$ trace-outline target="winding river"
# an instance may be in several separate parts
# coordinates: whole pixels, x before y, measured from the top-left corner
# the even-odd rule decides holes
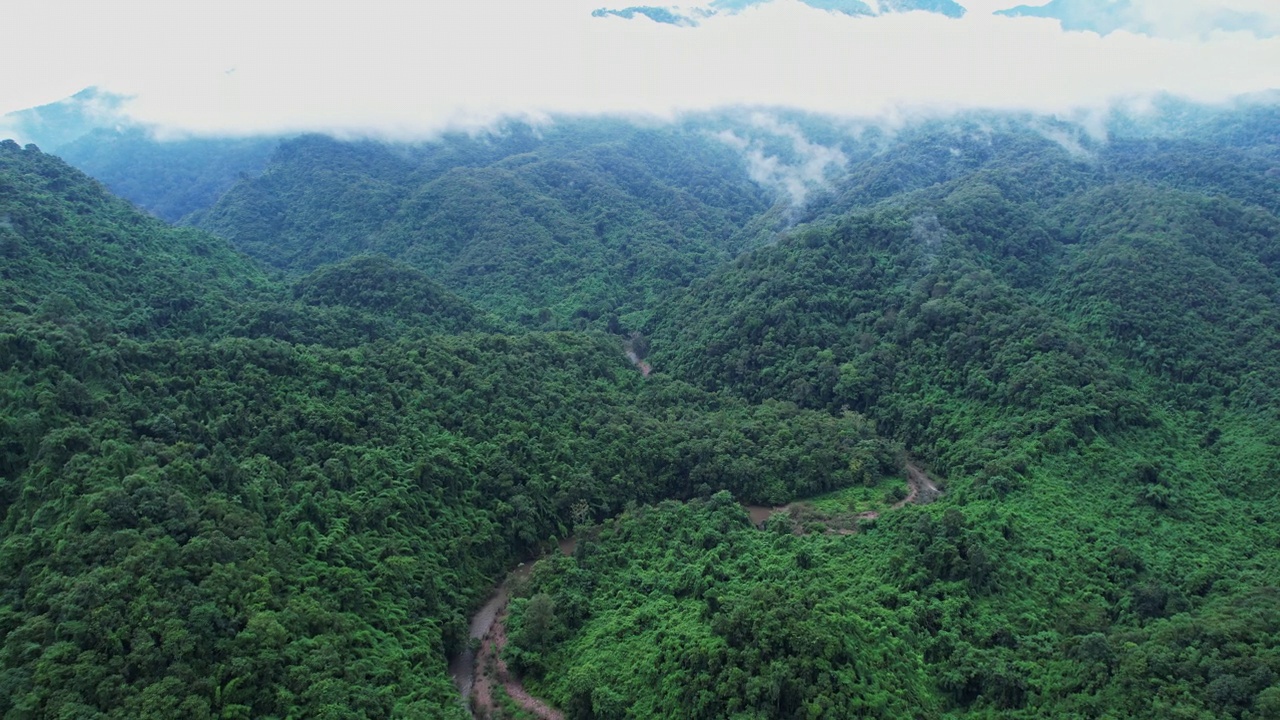
[[[483,717],[493,717],[496,704],[491,691],[495,684],[500,684],[509,697],[529,713],[544,720],[563,720],[563,714],[530,695],[516,678],[510,675],[500,654],[506,642],[505,613],[512,586],[527,577],[532,570],[533,562],[520,564],[499,584],[490,598],[472,617],[469,632],[469,642],[450,660],[449,671],[460,691],[463,704],[475,717],[475,710],[480,710]],[[907,463],[906,468],[909,491],[907,496],[888,509],[895,510],[910,504],[927,504],[937,498],[942,492],[925,471],[913,463]],[[788,512],[793,503],[779,507],[744,505],[754,526],[759,527],[775,512]],[[570,556],[577,546],[576,538],[572,537],[558,541],[559,551]],[[857,514],[853,519],[875,519],[881,514],[877,510]],[[489,668],[477,677],[476,668]]]
[[[490,598],[472,617],[469,630],[469,642],[449,662],[449,672],[460,690],[464,704],[469,704],[475,682],[474,675],[476,664],[477,647],[491,631],[499,615],[503,612],[508,601],[510,588],[513,583],[527,577],[532,567],[532,563],[523,563],[515,569],[499,584]]]
[[[907,463],[906,469],[909,491],[905,497],[887,508],[890,511],[899,509],[909,504],[928,504],[940,496],[942,491],[924,470],[914,463]],[[780,506],[743,505],[750,517],[752,524],[761,528],[773,513],[788,513],[804,501],[798,501]],[[871,510],[846,517],[852,520],[868,519],[873,520],[881,516],[881,511]]]

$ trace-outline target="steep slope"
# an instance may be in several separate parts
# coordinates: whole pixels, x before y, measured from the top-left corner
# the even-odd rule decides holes
[[[12,136],[54,154],[106,185],[114,194],[167,221],[176,222],[194,212],[207,209],[242,176],[259,172],[279,139],[274,137],[157,137],[156,128],[144,126],[123,112],[130,98],[92,87],[53,103],[0,116],[0,137]]]
[[[254,263],[207,233],[171,229],[163,223],[140,214],[127,203],[110,195],[96,182],[30,145],[25,150],[12,141],[4,141],[0,148],[0,238],[5,264],[0,280],[0,310],[61,320],[89,317],[102,329],[141,335],[162,332],[178,335],[216,327],[235,301],[264,297],[272,293],[265,275]]]
[[[18,138],[25,144],[33,144],[53,150],[58,149],[100,128],[114,126],[121,121],[120,110],[129,98],[95,87],[89,87],[62,100],[6,114],[0,117],[0,124],[6,137]]]
[[[794,223],[829,222],[857,209],[867,209],[889,199],[919,192],[938,200],[938,193],[956,189],[956,183],[981,174],[1008,199],[1041,210],[1069,194],[1102,184],[1129,182],[1229,197],[1273,211],[1280,206],[1280,136],[1276,130],[1280,107],[1274,96],[1262,96],[1227,107],[1210,107],[1159,97],[1147,113],[1116,109],[1106,114],[1068,118],[975,111],[943,118],[922,118],[899,127],[855,122],[840,123],[822,117],[786,116],[786,123],[824,147],[838,149],[846,163],[791,214]]]
[[[200,231],[173,228],[145,216],[57,158],[8,141],[0,146],[0,243],[7,262],[0,276],[4,312],[85,326],[97,339],[112,331],[136,337],[270,337],[295,342],[348,346],[377,339],[499,329],[503,324],[451,294],[413,268],[378,258],[357,257],[299,278],[292,288],[269,278],[256,262],[232,249],[225,241]]]
[[[98,128],[68,143],[48,148],[69,163],[101,182],[114,193],[167,222],[174,223],[210,207],[241,178],[259,174],[279,141],[276,137],[155,139],[144,128],[120,128]]]

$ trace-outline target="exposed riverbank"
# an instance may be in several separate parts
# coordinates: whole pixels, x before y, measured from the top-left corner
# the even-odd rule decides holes
[[[469,630],[469,641],[465,647],[451,659],[449,666],[450,674],[461,693],[464,703],[469,705],[475,683],[474,671],[477,666],[477,651],[491,632],[500,615],[504,613],[509,597],[511,586],[528,576],[532,568],[532,563],[523,563],[512,571],[496,589],[487,602],[473,615]]]
[[[469,643],[449,662],[449,672],[460,691],[463,703],[475,717],[494,717],[497,706],[493,691],[494,687],[501,686],[508,696],[525,710],[543,720],[562,720],[563,714],[526,692],[521,682],[510,674],[500,655],[506,643],[506,610],[512,588],[528,576],[534,564],[529,562],[518,566],[498,585],[493,594],[472,618],[469,630]],[[558,541],[560,553],[571,555],[576,547],[576,537]]]
[[[856,532],[858,521],[878,519],[883,512],[879,510],[871,510],[855,513],[840,513],[832,515],[817,514],[804,500],[777,506],[744,505],[754,526],[761,527],[775,513],[789,514],[799,533],[806,522],[822,522],[827,533],[837,534],[849,534]],[[886,511],[897,510],[909,504],[928,504],[941,495],[942,491],[923,469],[913,463],[907,463],[905,468],[909,490],[906,496],[889,506]]]

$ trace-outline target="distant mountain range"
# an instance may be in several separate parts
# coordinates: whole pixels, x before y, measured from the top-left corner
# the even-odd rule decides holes
[[[207,208],[243,175],[260,172],[280,138],[270,136],[246,138],[199,137],[158,140],[152,129],[131,118],[124,109],[130,98],[91,86],[64,100],[0,116],[0,139],[12,137],[23,143],[34,143],[43,151],[55,154],[108,186],[114,192],[164,220],[176,222],[199,209]]]
[[[1215,32],[1248,32],[1262,38],[1280,36],[1280,15],[1230,7],[1202,5],[1176,9],[1132,0],[1052,0],[1042,5],[1027,4],[995,12],[1007,17],[1049,18],[1058,20],[1064,30],[1093,32],[1104,35],[1120,31],[1157,37],[1202,37]],[[737,14],[746,10],[766,5],[777,0],[714,0],[703,5],[636,5],[620,7],[601,7],[593,12],[594,17],[618,17],[628,19],[645,19],[658,23],[694,28],[712,17]],[[803,4],[813,8],[851,17],[872,17],[896,13],[925,12],[958,19],[967,13],[964,6],[952,0],[800,0]]]
[[[1053,0],[1041,6],[1024,5],[997,12],[997,14],[1015,17],[1033,17],[1058,19],[1065,30],[1094,32],[1104,35],[1119,31],[1155,36],[1202,36],[1216,31],[1233,32],[1250,32],[1259,37],[1273,37],[1280,33],[1280,17],[1222,7],[1213,8],[1203,7],[1171,13],[1166,6],[1154,11],[1154,4],[1123,0]]]
[[[775,0],[715,0],[704,7],[690,8],[678,6],[631,6],[620,8],[600,8],[593,12],[593,16],[600,17],[614,16],[629,19],[640,17],[659,23],[690,27],[696,26],[703,20],[718,15],[733,15],[750,8],[768,4]],[[870,17],[884,14],[917,11],[935,13],[955,18],[963,17],[965,8],[952,0],[868,0],[801,0],[804,4],[817,9],[854,17]]]

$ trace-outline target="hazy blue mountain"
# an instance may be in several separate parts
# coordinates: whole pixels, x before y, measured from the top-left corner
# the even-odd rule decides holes
[[[768,4],[774,0],[716,0],[704,8],[689,9],[676,6],[630,6],[622,8],[601,8],[594,11],[592,16],[599,17],[615,16],[630,19],[641,16],[655,22],[695,28],[701,20],[717,15],[732,15],[750,8]],[[952,0],[884,0],[868,3],[861,0],[800,0],[805,4],[814,8],[853,17],[869,17],[883,14],[922,11],[940,14],[954,18],[963,17],[965,8]]]
[[[60,153],[63,147],[95,130],[106,128],[116,129],[123,120],[119,110],[127,99],[123,96],[103,91],[95,87],[90,87],[60,101],[6,114],[0,118],[0,135],[13,138],[22,144],[33,143],[46,152]]]
[[[57,102],[8,114],[0,119],[0,138],[12,136],[21,143],[32,143],[104,183],[114,193],[168,222],[175,222],[192,213],[208,208],[243,175],[259,173],[279,140],[274,137],[231,138],[197,137],[157,138],[152,129],[128,117],[122,109],[129,98],[92,87]]]
[[[1251,32],[1260,37],[1272,37],[1280,33],[1280,24],[1259,13],[1225,8],[1206,8],[1191,14],[1179,13],[1175,16],[1152,12],[1147,5],[1129,0],[1053,0],[1042,6],[1024,5],[1000,11],[996,14],[1017,17],[1057,18],[1065,30],[1094,32],[1104,35],[1118,31],[1123,31],[1154,36],[1187,35],[1205,35],[1214,31],[1238,31]]]
[[[1166,95],[1154,97],[1144,111],[1114,112],[1107,118],[1106,131],[1111,138],[1147,138],[1198,137],[1210,138],[1255,153],[1274,154],[1280,143],[1280,92],[1274,91],[1239,98],[1232,102],[1220,105],[1205,105]]]
[[[878,4],[880,13],[920,11],[931,12],[955,18],[962,17],[966,12],[963,6],[951,0],[880,0]]]
[[[60,148],[58,154],[69,163],[104,183],[112,192],[132,202],[140,208],[170,222],[176,222],[189,215],[207,208],[244,176],[260,173],[280,139],[272,137],[232,138],[194,138],[159,140],[142,128],[131,127],[126,129],[95,129]]]
[[[630,20],[639,15],[655,22],[680,26],[691,26],[696,25],[699,18],[706,17],[702,12],[695,15],[684,15],[670,8],[651,6],[634,6],[618,9],[601,8],[592,12],[593,17],[600,17],[615,16]]]

